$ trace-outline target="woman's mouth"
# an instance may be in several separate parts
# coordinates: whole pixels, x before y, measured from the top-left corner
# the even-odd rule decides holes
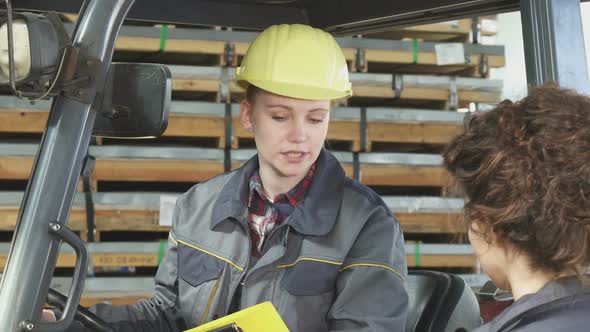
[[[281,153],[282,157],[283,155],[287,161],[291,163],[298,163],[304,160],[307,154],[306,152],[298,151],[289,151]]]

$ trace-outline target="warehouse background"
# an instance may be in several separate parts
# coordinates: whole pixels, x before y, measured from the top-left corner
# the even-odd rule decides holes
[[[520,98],[527,92],[522,41],[519,12],[496,16],[458,20],[361,36],[338,38],[350,66],[355,97],[333,109],[327,147],[334,151],[348,175],[373,188],[396,215],[405,233],[408,266],[412,269],[424,269],[454,272],[463,276],[473,288],[478,288],[487,280],[464,237],[461,221],[462,198],[454,191],[451,180],[443,169],[440,153],[445,144],[460,131],[465,112],[481,110],[505,98]],[[68,225],[88,242],[92,258],[82,304],[87,305],[106,300],[118,304],[132,303],[151,294],[154,275],[165,251],[171,211],[176,197],[194,184],[236,167],[252,156],[254,146],[251,135],[241,129],[237,120],[237,104],[244,92],[230,80],[233,72],[256,33],[216,27],[155,26],[128,21],[120,33],[114,61],[159,62],[169,64],[173,78],[173,100],[168,129],[162,138],[150,140],[93,139],[88,155],[96,161],[87,178],[81,179]],[[27,103],[0,90],[0,262],[4,266],[22,198],[45,123],[50,102]],[[52,287],[66,293],[75,258],[71,249],[63,246]],[[583,4],[583,19],[590,21],[590,5]],[[66,14],[64,20],[71,22],[77,17]],[[590,26],[587,22],[585,37],[589,40]]]

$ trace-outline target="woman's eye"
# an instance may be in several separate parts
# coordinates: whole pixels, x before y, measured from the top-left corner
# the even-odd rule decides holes
[[[272,118],[273,120],[281,122],[286,120],[286,117],[280,116],[273,116]]]
[[[325,120],[318,118],[319,119],[312,118],[311,120],[310,118],[310,122],[315,124],[323,122]]]

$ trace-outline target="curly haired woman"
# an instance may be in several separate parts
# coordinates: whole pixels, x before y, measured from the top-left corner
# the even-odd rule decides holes
[[[590,331],[590,291],[587,273],[590,262],[590,98],[550,85],[532,90],[528,96],[519,102],[504,101],[490,111],[478,113],[467,119],[464,132],[453,140],[444,152],[445,167],[456,179],[465,196],[465,218],[468,228],[468,236],[483,269],[500,288],[512,291],[516,302],[492,321],[476,330],[478,332],[504,331]]]

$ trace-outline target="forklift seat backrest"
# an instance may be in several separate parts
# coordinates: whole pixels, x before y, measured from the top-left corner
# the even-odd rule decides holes
[[[405,285],[409,296],[409,310],[405,332],[455,332],[470,331],[482,324],[479,305],[476,296],[469,286],[458,276],[446,273],[431,271],[410,271]]]

